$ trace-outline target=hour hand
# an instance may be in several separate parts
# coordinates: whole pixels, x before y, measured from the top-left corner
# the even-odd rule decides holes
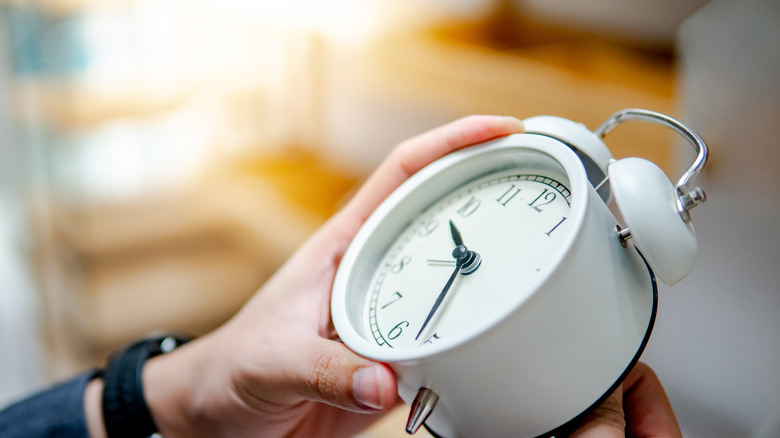
[[[451,231],[451,234],[456,247],[452,255],[461,265],[460,272],[464,275],[468,275],[474,272],[481,265],[481,256],[476,252],[468,250],[464,244],[461,234],[451,219],[449,222]]]
[[[462,239],[462,238],[459,231],[452,221],[451,220],[449,221],[451,232],[451,234],[456,247],[460,246],[464,246]]]

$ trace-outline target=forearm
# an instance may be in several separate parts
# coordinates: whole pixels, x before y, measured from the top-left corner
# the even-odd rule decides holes
[[[84,402],[85,388],[95,376],[96,371],[88,371],[17,402],[0,411],[0,436],[4,438],[27,438],[57,436],[61,437],[83,437],[87,435],[87,427],[85,413],[83,408]]]

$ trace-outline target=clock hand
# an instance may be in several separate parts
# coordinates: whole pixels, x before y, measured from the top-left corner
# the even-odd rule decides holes
[[[454,266],[457,262],[454,260],[431,259],[427,260],[427,261],[429,265],[444,266]]]
[[[479,254],[473,251],[468,250],[463,243],[462,238],[459,231],[452,221],[450,220],[451,235],[457,247],[451,252],[456,261],[456,266],[444,287],[437,298],[415,339],[418,340],[420,336],[442,303],[454,281],[455,277],[460,272],[466,275],[473,273],[481,264],[481,258]]]
[[[464,260],[462,264],[461,274],[468,275],[474,272],[481,264],[481,256],[477,253],[473,251],[469,251],[464,244],[460,233],[451,219],[449,222],[451,230],[451,234],[457,250],[461,246],[464,250],[465,254],[463,254]],[[454,250],[452,256],[459,259]]]
[[[462,239],[462,238],[459,231],[452,221],[450,220],[449,222],[451,230],[451,234],[454,242],[456,246],[464,246]]]
[[[463,265],[463,261],[464,257],[459,258],[456,256],[456,252],[465,256],[468,250],[463,246],[458,246],[453,252],[453,256],[457,259],[455,268],[444,287],[437,298],[433,306],[427,316],[420,330],[414,340],[418,340],[420,336],[443,301],[455,278]]]

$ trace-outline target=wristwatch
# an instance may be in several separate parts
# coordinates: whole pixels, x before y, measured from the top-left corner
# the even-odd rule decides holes
[[[143,368],[146,361],[151,358],[171,351],[190,340],[189,337],[166,335],[142,340],[131,345],[112,356],[103,374],[104,386],[102,397],[102,412],[108,438],[145,438],[159,431],[153,419],[144,396],[142,377]]]

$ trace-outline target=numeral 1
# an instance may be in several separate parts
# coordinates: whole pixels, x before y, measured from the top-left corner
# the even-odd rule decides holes
[[[568,218],[566,217],[562,217],[562,219],[551,229],[547,232],[545,234],[549,237],[553,231],[554,231]]]

